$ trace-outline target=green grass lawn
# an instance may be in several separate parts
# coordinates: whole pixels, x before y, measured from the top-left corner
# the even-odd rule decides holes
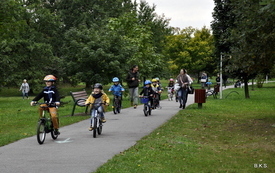
[[[207,172],[239,172],[243,173],[260,172],[275,172],[275,164],[274,160],[275,150],[275,113],[274,99],[275,83],[270,84],[264,84],[265,88],[256,89],[250,92],[251,99],[245,99],[243,89],[228,89],[223,92],[225,97],[231,91],[238,91],[239,95],[235,93],[230,94],[226,99],[215,99],[211,97],[208,98],[202,109],[198,109],[198,105],[194,104],[181,111],[166,123],[147,136],[138,141],[136,145],[125,151],[115,156],[97,170],[98,173],[116,172],[122,173],[135,172],[140,173],[171,172],[186,172],[190,173]]]

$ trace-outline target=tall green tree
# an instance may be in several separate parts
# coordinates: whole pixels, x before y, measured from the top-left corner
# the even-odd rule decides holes
[[[165,50],[165,56],[169,61],[171,65],[171,70],[173,70],[174,75],[178,75],[180,68],[186,68],[189,73],[197,74],[199,76],[200,71],[205,71],[212,74],[216,67],[216,63],[215,63],[213,54],[214,48],[213,37],[210,30],[204,27],[201,30],[192,28],[191,26],[180,31],[180,33],[168,37],[168,42],[167,46]]]
[[[235,22],[235,13],[233,12],[234,6],[232,6],[232,0],[214,0],[215,8],[214,6],[214,11],[212,15],[214,20],[211,22],[211,26],[214,39],[215,49],[215,54],[217,58],[220,57],[221,53],[229,53],[230,51],[230,47],[235,43],[232,43],[232,40],[230,40],[231,33],[231,29],[235,27],[236,27]]]
[[[104,19],[104,26],[101,20],[98,24],[92,17],[92,21],[86,21],[91,18],[80,18],[79,21],[83,20],[79,25],[75,25],[65,32],[65,40],[63,48],[64,52],[64,56],[69,66],[68,71],[71,80],[79,79],[81,81],[85,82],[87,86],[95,82],[101,82],[105,83],[109,82],[114,75],[123,78],[129,67],[135,64],[139,64],[141,74],[145,76],[152,75],[152,72],[157,69],[161,70],[164,65],[161,54],[157,52],[157,46],[164,46],[160,44],[154,44],[153,40],[159,39],[164,41],[167,28],[166,21],[164,18],[158,18],[154,12],[155,9],[150,7],[146,2],[141,2],[141,4],[133,3],[134,4],[124,3],[127,1],[116,1],[121,3],[120,9],[125,9],[120,11],[114,11],[110,14],[110,10],[104,15],[104,11],[109,8],[110,4],[106,7],[104,3],[97,6],[97,10],[101,7]],[[154,27],[164,32],[161,34],[154,34],[155,29],[151,29]],[[92,8],[96,5],[92,2],[91,7]],[[89,4],[82,4],[87,6]]]
[[[53,55],[52,48],[50,41],[51,33],[49,30],[54,28],[56,22],[48,10],[41,7],[40,1],[17,1],[3,0],[1,6],[6,10],[1,10],[2,15],[6,17],[1,20],[0,30],[1,34],[0,47],[1,47],[0,54],[1,58],[0,58],[2,69],[3,69],[1,77],[4,78],[5,85],[10,86],[18,85],[24,78],[29,79],[33,89],[38,82],[38,79],[41,79],[45,74],[57,72],[58,67],[57,58]],[[48,25],[52,25],[51,29]]]
[[[274,48],[273,44],[274,40],[274,14],[275,16],[274,7],[274,1],[270,1],[265,5],[261,5],[260,1],[256,0],[249,1],[237,0],[229,3],[230,9],[231,9],[230,14],[234,14],[228,16],[229,18],[224,21],[220,18],[218,23],[228,21],[234,21],[230,28],[230,34],[229,36],[222,32],[221,35],[224,35],[228,38],[224,40],[221,37],[215,41],[219,43],[224,42],[233,43],[235,44],[229,44],[227,54],[224,58],[226,62],[226,71],[230,72],[234,76],[239,78],[243,80],[245,84],[245,97],[250,98],[248,87],[248,81],[254,78],[258,74],[267,74],[273,66],[274,62]],[[218,29],[214,27],[213,29]]]

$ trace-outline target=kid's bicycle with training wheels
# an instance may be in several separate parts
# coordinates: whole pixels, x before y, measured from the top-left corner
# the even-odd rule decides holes
[[[92,121],[91,123],[93,128],[93,137],[96,138],[97,134],[100,135],[101,135],[103,126],[103,121],[102,123],[101,114],[100,116],[101,112],[99,110],[100,106],[103,110],[102,105],[104,105],[104,103],[94,103],[91,105],[93,105],[91,110],[91,114],[93,114]]]
[[[141,103],[145,104],[144,105],[143,111],[145,116],[151,115],[151,107],[149,101],[149,97],[147,96],[143,96],[139,99],[141,99]]]
[[[37,103],[35,104],[39,104],[40,108],[42,108],[43,109],[42,116],[38,121],[37,130],[37,140],[39,144],[43,144],[45,140],[46,136],[46,133],[51,133],[51,136],[53,140],[57,139],[58,135],[59,134],[55,134],[53,124],[50,113],[49,112],[49,107],[58,107],[54,104],[56,103]],[[50,116],[46,116],[47,113]]]
[[[121,98],[118,96],[114,96],[113,102],[113,106],[112,106],[114,114],[120,113],[121,109]]]

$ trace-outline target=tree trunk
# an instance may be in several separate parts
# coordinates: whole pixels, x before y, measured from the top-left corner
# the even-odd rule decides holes
[[[197,82],[199,85],[200,81],[200,72],[198,72],[197,75]]]
[[[91,86],[91,82],[89,81],[87,82],[85,82],[85,88],[90,88],[94,86]]]
[[[248,85],[248,81],[246,78],[244,81],[245,97],[246,98],[250,98],[249,93]]]

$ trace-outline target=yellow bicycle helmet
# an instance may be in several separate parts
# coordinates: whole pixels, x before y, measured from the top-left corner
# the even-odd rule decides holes
[[[152,79],[152,82],[157,82],[157,80],[156,79]]]

